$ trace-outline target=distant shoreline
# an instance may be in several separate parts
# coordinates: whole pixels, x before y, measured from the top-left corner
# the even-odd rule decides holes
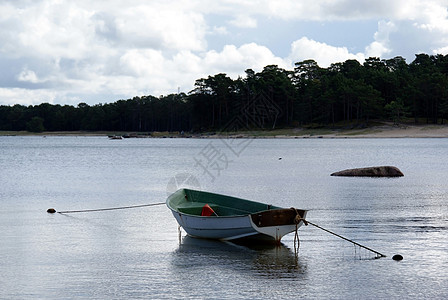
[[[403,125],[383,124],[360,129],[342,129],[320,128],[316,129],[296,128],[269,130],[261,130],[221,133],[217,132],[191,133],[165,132],[139,133],[134,133],[130,137],[149,138],[283,138],[287,139],[302,138],[448,138],[448,125]],[[131,133],[102,131],[64,131],[35,133],[23,131],[0,131],[0,136],[102,136],[106,137],[111,136],[121,136],[128,135]]]

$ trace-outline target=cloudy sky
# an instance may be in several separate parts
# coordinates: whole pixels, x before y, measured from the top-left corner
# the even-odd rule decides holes
[[[322,67],[349,59],[363,60],[369,57],[391,58],[402,55],[409,64],[417,53],[448,54],[448,0],[201,0],[104,0],[0,0],[0,105],[22,104],[29,105],[47,103],[76,105],[82,101],[90,104],[107,103],[143,95],[166,95],[180,91],[188,93],[197,79],[220,73],[236,78],[249,68],[260,72],[265,65],[274,64],[292,71],[295,62],[313,58]]]

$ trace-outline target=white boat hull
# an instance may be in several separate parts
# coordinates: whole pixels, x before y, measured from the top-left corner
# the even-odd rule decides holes
[[[286,234],[293,232],[301,226],[304,222],[300,222],[297,225],[293,224],[277,226],[272,226],[260,227],[253,223],[251,215],[226,217],[210,217],[192,216],[173,211],[172,210],[173,215],[176,219],[178,223],[190,236],[200,238],[226,240],[233,240],[245,238],[251,238],[263,240],[271,240],[279,243],[281,239]]]

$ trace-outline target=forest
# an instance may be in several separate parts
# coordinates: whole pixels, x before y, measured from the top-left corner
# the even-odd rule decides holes
[[[233,79],[223,73],[196,80],[193,91],[157,97],[148,95],[111,103],[91,105],[80,103],[76,106],[44,103],[32,106],[15,105],[11,106],[0,106],[0,130],[5,131],[108,131],[131,132],[175,131],[196,132],[232,130],[269,129],[308,126],[337,128],[348,124],[367,127],[372,120],[388,120],[398,123],[405,120],[417,123],[443,124],[448,117],[448,55],[417,54],[409,65],[401,56],[390,59],[369,58],[362,64],[355,60],[336,63],[327,68],[321,68],[313,59],[295,63],[295,70],[286,70],[274,65],[267,65],[260,73],[247,68],[244,77]]]

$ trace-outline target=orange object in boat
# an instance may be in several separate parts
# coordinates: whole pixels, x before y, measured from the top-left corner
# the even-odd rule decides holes
[[[207,204],[205,204],[202,209],[201,216],[209,216],[216,215],[216,214],[212,208]]]

